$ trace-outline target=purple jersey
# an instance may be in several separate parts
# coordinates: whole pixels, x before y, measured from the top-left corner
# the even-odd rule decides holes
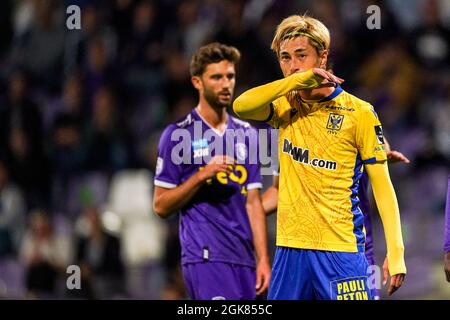
[[[248,123],[228,116],[227,128],[223,134],[211,128],[194,109],[181,122],[169,125],[164,131],[159,142],[156,173],[154,182],[156,186],[167,188],[174,188],[187,180],[198,171],[203,169],[211,158],[216,155],[229,155],[238,161],[230,175],[220,173],[205,183],[187,205],[180,210],[180,240],[182,251],[182,264],[209,261],[232,263],[254,267],[255,263],[252,232],[246,209],[246,194],[248,190],[262,188],[262,183],[258,161],[255,157],[257,153],[257,132]]]
[[[450,176],[449,174],[448,181],[448,185],[446,202],[445,217],[445,227],[444,246],[444,251],[446,252],[450,252]]]

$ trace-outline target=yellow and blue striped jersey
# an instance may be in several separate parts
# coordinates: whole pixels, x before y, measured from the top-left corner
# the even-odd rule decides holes
[[[277,246],[321,250],[355,252],[364,252],[363,215],[358,205],[358,182],[363,170],[363,164],[386,160],[386,156],[381,124],[372,106],[368,103],[346,92],[339,85],[331,95],[321,101],[305,101],[288,94],[273,101],[271,113],[268,123],[279,130],[279,150],[280,172],[277,220]]]

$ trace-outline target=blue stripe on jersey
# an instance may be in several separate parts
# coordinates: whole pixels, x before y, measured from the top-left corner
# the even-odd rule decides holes
[[[376,158],[374,157],[368,159],[363,161],[364,164],[371,164],[376,162]]]
[[[353,183],[351,187],[351,198],[353,218],[353,223],[354,227],[353,231],[357,242],[357,246],[358,252],[364,252],[364,247],[365,237],[363,231],[364,216],[359,206],[360,201],[358,197],[359,181],[362,175],[361,169],[363,162],[359,154],[358,153],[356,160],[354,168]]]
[[[321,102],[328,101],[333,99],[340,94],[343,90],[338,83],[336,86],[336,89],[328,96],[319,101],[319,103]]]

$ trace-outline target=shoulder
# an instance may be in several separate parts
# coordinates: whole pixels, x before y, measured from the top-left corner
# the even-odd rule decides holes
[[[190,112],[190,113],[183,117],[179,119],[174,123],[172,125],[176,126],[176,128],[186,128],[192,125],[193,124],[195,119],[194,120],[193,112]]]
[[[185,116],[175,122],[172,123],[166,126],[161,135],[160,140],[160,141],[165,142],[171,141],[171,137],[174,132],[178,130],[186,130],[190,128],[193,124],[195,119],[194,118],[191,112]]]
[[[241,128],[245,130],[248,130],[253,128],[249,123],[240,119],[238,119],[230,115],[229,114],[229,118],[232,123],[233,123],[234,127],[239,128]]]
[[[345,91],[343,93],[344,97],[343,97],[346,101],[350,103],[355,110],[357,112],[361,114],[373,113],[376,117],[377,116],[374,108],[372,104],[360,98],[356,97],[356,96]]]
[[[169,125],[165,127],[165,128],[162,132],[160,138],[160,143],[168,143],[171,141],[171,137],[174,131],[178,129],[178,126],[175,124],[169,124]]]

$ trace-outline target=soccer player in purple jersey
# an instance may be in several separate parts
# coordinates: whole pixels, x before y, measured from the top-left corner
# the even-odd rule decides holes
[[[365,254],[369,265],[376,265],[375,261],[373,245],[372,232],[371,211],[368,192],[369,182],[369,178],[366,172],[364,172],[359,182],[358,196],[360,200],[359,206],[364,215],[364,225],[366,237],[365,246]],[[278,171],[273,171],[273,184],[264,193],[262,197],[262,202],[266,215],[272,214],[276,211],[278,200],[278,190],[279,184]],[[392,150],[386,138],[384,138],[387,156],[390,163],[402,162],[405,163],[410,163],[410,161],[405,155],[398,151]],[[450,251],[450,218],[447,219],[448,224],[447,229],[448,236],[446,262],[446,271],[449,270],[450,256],[447,251]],[[388,276],[388,268],[387,259],[385,259],[383,265],[383,283],[386,283]],[[380,300],[380,291],[376,288],[372,288],[372,294],[375,300]],[[447,215],[450,215],[450,205],[447,206]],[[449,178],[449,189],[450,187],[450,176]],[[447,276],[450,274],[447,272]]]
[[[236,48],[217,43],[213,43],[202,47],[192,57],[190,68],[192,85],[199,91],[199,103],[184,119],[167,127],[160,138],[155,179],[154,210],[159,216],[164,218],[175,212],[180,212],[180,240],[182,251],[182,270],[187,291],[191,298],[197,300],[219,299],[250,300],[267,290],[270,280],[271,269],[268,254],[265,215],[263,210],[260,193],[262,185],[258,161],[251,161],[252,149],[251,143],[257,142],[256,130],[247,123],[228,115],[227,110],[231,103],[235,84],[235,67],[240,58],[240,53]]]
[[[446,277],[447,281],[450,282],[450,176],[449,174],[448,181],[448,186],[446,202],[445,217],[445,229],[444,250],[445,254],[444,259],[444,265]]]

